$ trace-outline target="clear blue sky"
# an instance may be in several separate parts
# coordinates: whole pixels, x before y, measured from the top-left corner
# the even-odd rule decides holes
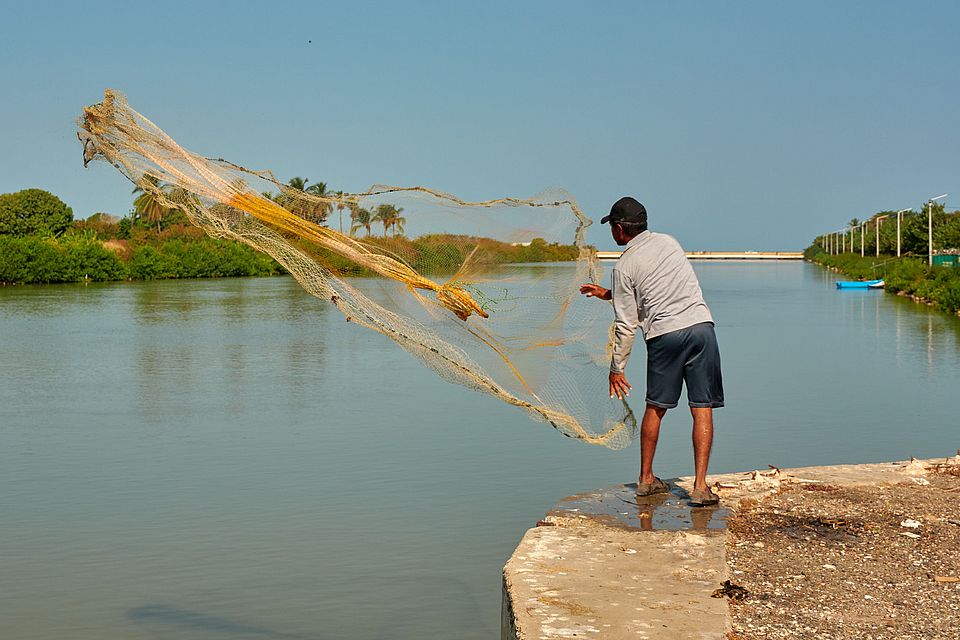
[[[376,183],[429,185],[469,199],[532,195],[549,186],[571,190],[591,217],[600,217],[620,195],[633,194],[648,206],[652,228],[674,234],[687,249],[800,249],[816,234],[879,210],[918,206],[927,198],[949,191],[948,205],[960,206],[960,2],[938,2],[456,2],[212,3],[197,0],[181,3],[5,3],[0,21],[0,141],[0,193],[38,186],[60,195],[80,218],[101,210],[121,216],[131,208],[130,185],[105,164],[84,171],[73,124],[83,105],[99,101],[105,86],[124,91],[133,105],[191,150],[271,170],[284,180],[297,174],[351,192]],[[589,239],[608,249],[611,243],[598,224]]]

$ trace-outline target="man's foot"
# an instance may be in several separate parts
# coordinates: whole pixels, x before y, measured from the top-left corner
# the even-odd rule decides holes
[[[719,504],[719,497],[708,488],[704,490],[693,489],[690,493],[690,506],[695,507],[700,507],[711,506]]]
[[[659,478],[655,477],[653,483],[645,483],[638,481],[636,492],[636,496],[646,496],[658,494],[669,493],[671,488]]]

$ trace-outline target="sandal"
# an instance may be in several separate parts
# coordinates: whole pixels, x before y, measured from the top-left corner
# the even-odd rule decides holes
[[[658,477],[655,477],[654,483],[643,483],[638,480],[636,491],[636,496],[646,496],[658,494],[669,493],[670,491],[670,487]]]
[[[709,489],[703,490],[697,490],[695,489],[690,492],[690,506],[695,507],[713,506],[719,504],[719,497]]]

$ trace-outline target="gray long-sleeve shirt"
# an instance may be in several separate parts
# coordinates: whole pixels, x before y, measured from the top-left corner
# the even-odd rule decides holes
[[[615,336],[610,371],[623,372],[632,349],[637,330],[641,329],[645,340],[704,322],[713,322],[712,315],[704,300],[699,283],[691,265],[679,243],[669,235],[644,231],[629,242],[613,270],[611,291],[615,315]]]

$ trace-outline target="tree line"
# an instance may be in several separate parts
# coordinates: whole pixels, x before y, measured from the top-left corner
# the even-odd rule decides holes
[[[74,220],[72,209],[52,193],[39,189],[28,189],[0,195],[0,283],[32,284],[38,283],[273,275],[283,273],[283,268],[269,257],[235,241],[211,238],[190,222],[182,211],[165,208],[149,190],[134,189],[133,210],[122,218],[99,212],[84,220]]]
[[[99,212],[86,219],[74,220],[72,209],[55,195],[40,189],[29,189],[0,195],[0,283],[34,283],[201,277],[275,275],[286,271],[271,258],[237,241],[209,238],[203,230],[192,224],[184,212],[163,203],[182,201],[186,195],[153,180],[154,188],[144,185],[134,188],[131,212],[122,218]],[[402,208],[383,203],[370,210],[345,202],[343,191],[330,192],[326,184],[295,177],[277,194],[262,194],[297,214],[319,224],[327,224],[334,210],[339,213],[337,224],[343,227],[345,211],[350,234],[365,233],[366,242],[379,246],[424,270],[454,270],[466,259],[472,247],[483,244],[485,252],[496,263],[566,261],[578,259],[578,247],[547,242],[539,238],[524,246],[484,239],[437,233],[410,240],[404,234],[406,222]],[[368,275],[365,271],[345,258],[295,238],[289,238],[331,270],[346,275]],[[324,198],[319,200],[298,196],[303,192]],[[382,227],[382,235],[374,235],[376,226]],[[164,193],[163,200],[155,194],[158,190]]]
[[[345,191],[331,191],[326,182],[318,181],[310,184],[309,179],[297,176],[289,180],[279,193],[265,192],[261,195],[279,204],[297,215],[318,225],[326,226],[333,211],[337,210],[339,214],[339,230],[343,233],[343,210],[349,211],[349,234],[353,234],[365,229],[367,237],[371,236],[375,225],[382,225],[384,237],[391,232],[393,236],[402,235],[407,221],[401,214],[404,208],[389,204],[379,204],[372,211],[344,199]],[[159,191],[165,192],[168,200],[176,201],[183,195],[176,193],[178,189],[169,185],[160,186],[156,177],[148,175],[143,178],[153,184],[154,189],[146,189],[142,186],[134,187],[133,218],[155,225],[160,233],[164,220],[172,216],[179,221],[182,217],[177,209],[164,206],[154,192]],[[319,200],[301,197],[301,193],[323,198]]]
[[[844,231],[820,236],[813,243],[823,248],[825,252],[838,253],[844,246],[847,252],[859,254],[863,245],[864,255],[877,255],[877,239],[879,234],[879,255],[897,256],[897,211],[880,211],[864,221],[854,218],[849,221]],[[900,245],[901,255],[927,256],[928,252],[928,205],[924,205],[923,210],[919,212],[908,211],[902,214],[900,224]],[[935,251],[952,251],[960,249],[960,211],[947,212],[943,203],[933,202],[932,207],[932,234]],[[833,251],[834,242],[837,246]]]
[[[340,190],[332,191],[324,181],[318,181],[311,184],[308,179],[297,176],[288,181],[287,185],[290,189],[282,189],[280,193],[262,192],[263,196],[276,202],[296,214],[317,224],[328,226],[330,216],[335,208],[339,215],[339,232],[344,233],[343,212],[348,211],[349,234],[353,235],[361,230],[365,230],[367,238],[371,236],[375,225],[382,225],[384,237],[391,232],[393,236],[403,235],[407,219],[401,215],[403,208],[390,204],[380,204],[371,211],[345,199],[345,192]],[[299,197],[300,192],[326,199],[319,201]]]

